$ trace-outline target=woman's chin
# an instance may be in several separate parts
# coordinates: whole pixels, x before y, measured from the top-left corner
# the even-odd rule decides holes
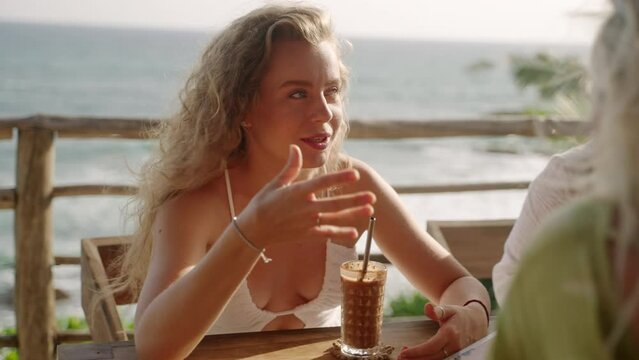
[[[319,168],[325,165],[328,157],[328,154],[317,154],[314,156],[305,156],[303,159],[303,163],[302,167],[305,169],[310,169]]]

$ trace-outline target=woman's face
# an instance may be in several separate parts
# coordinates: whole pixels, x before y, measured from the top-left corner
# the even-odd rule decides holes
[[[287,160],[289,144],[297,144],[300,148],[304,159],[303,167],[308,168],[320,167],[326,162],[335,134],[342,121],[342,103],[340,94],[341,88],[339,60],[333,46],[326,41],[315,47],[303,41],[279,41],[273,43],[271,57],[260,84],[257,100],[244,120],[248,125],[248,156],[258,157],[279,165]]]

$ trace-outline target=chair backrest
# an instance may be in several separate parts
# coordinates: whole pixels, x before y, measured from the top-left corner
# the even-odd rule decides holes
[[[475,277],[481,279],[492,279],[492,267],[502,258],[504,244],[514,224],[515,219],[506,219],[502,220],[483,220],[461,221],[427,221],[427,230],[434,238],[447,248],[458,261]]]
[[[123,326],[116,305],[131,304],[134,298],[128,291],[113,293],[108,288],[111,281],[118,276],[118,270],[112,267],[113,260],[125,250],[126,245],[130,244],[131,238],[127,236],[113,237],[89,238],[81,240],[81,285],[82,307],[94,342],[107,342],[128,340],[128,336]]]

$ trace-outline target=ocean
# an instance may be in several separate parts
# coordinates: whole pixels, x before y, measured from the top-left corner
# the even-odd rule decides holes
[[[182,85],[211,36],[211,32],[99,28],[8,23],[0,23],[0,108],[0,118],[43,114],[167,118],[178,108],[178,95]],[[527,107],[546,106],[531,90],[521,91],[514,84],[510,70],[509,56],[531,54],[542,51],[557,55],[574,55],[587,62],[589,48],[578,45],[498,44],[349,38],[352,48],[344,55],[352,76],[349,88],[348,114],[354,119],[478,119],[496,113],[515,112]],[[392,185],[408,185],[531,180],[543,167],[552,153],[567,148],[571,143],[511,136],[438,139],[382,140],[348,140],[345,145],[346,152],[369,163]],[[63,140],[56,140],[55,185],[87,183],[132,183],[134,173],[144,161],[153,145],[151,141],[114,140]],[[127,197],[79,197],[54,199],[54,250],[57,255],[79,255],[80,238],[121,234],[131,230],[122,214],[128,201]],[[492,219],[517,217],[526,191],[510,190],[453,194],[405,195],[402,199],[413,216],[422,224],[428,219]],[[0,329],[15,323],[11,301],[14,272],[13,210],[0,210]],[[79,297],[79,266],[59,266],[54,269],[55,286],[70,294],[70,298],[57,302],[57,317],[82,315]],[[0,188],[15,187],[15,140],[0,141]],[[392,271],[387,292],[389,299],[413,288],[398,272]]]

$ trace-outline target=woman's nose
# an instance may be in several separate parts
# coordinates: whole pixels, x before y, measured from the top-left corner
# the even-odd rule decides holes
[[[333,112],[330,107],[324,95],[322,93],[317,99],[314,103],[312,115],[312,120],[316,122],[321,122],[321,123],[330,121],[333,117]]]

